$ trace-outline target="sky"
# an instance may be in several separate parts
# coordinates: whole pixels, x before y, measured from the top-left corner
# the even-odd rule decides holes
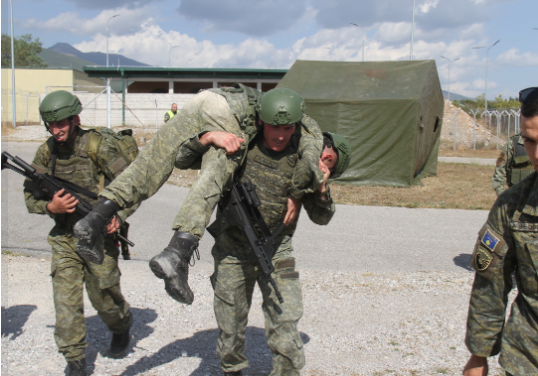
[[[413,0],[116,0],[13,0],[14,36],[29,34],[39,38],[45,48],[63,41],[84,52],[106,52],[106,28],[109,24],[109,51],[155,66],[210,68],[289,68],[295,60],[361,61],[364,43],[364,61],[410,60],[413,11]],[[415,0],[415,8],[412,58],[416,60],[435,59],[443,89],[473,98],[485,92],[487,50],[487,95],[490,101],[501,94],[504,98],[517,97],[518,90],[538,84],[538,0]],[[11,35],[9,0],[1,0],[1,32]]]

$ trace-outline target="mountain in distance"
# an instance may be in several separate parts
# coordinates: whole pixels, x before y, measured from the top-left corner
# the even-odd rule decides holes
[[[71,56],[91,62],[89,65],[93,65],[106,66],[106,54],[101,52],[82,52],[67,43],[58,43],[47,49],[68,56]],[[141,63],[135,60],[126,57],[122,55],[109,53],[109,66],[117,66],[119,61],[119,66],[150,66],[147,64]]]
[[[48,49],[43,48],[41,52],[37,55],[48,65],[49,68],[68,68],[77,70],[82,72],[84,66],[90,66],[96,63],[76,57],[71,55],[67,55]]]
[[[465,96],[454,93],[455,92],[450,92],[450,101],[459,100],[457,101],[469,99],[474,100],[474,98],[470,98]],[[448,91],[444,90],[442,90],[443,95],[444,99],[448,99]]]

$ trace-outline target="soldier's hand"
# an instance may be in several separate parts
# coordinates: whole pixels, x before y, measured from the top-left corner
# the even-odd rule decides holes
[[[290,197],[288,197],[287,204],[287,211],[283,222],[287,226],[294,221],[297,217],[299,213],[301,206],[301,200],[299,199],[294,199]]]
[[[318,188],[318,190],[320,193],[324,193],[328,190],[327,189],[326,185],[331,173],[328,167],[323,163],[321,159],[319,161],[319,167],[322,172],[324,175],[323,181]]]
[[[107,233],[110,234],[115,233],[120,227],[120,222],[116,216],[113,216],[111,220],[108,224],[106,228]]]
[[[469,359],[462,372],[463,376],[488,376],[488,367],[487,358],[474,355],[472,355]]]
[[[225,149],[227,155],[231,155],[238,151],[241,146],[241,143],[245,141],[245,140],[232,133],[216,131],[211,131],[204,134],[200,137],[200,141],[205,147],[212,144],[218,147]]]
[[[74,197],[67,192],[64,196],[65,190],[61,189],[53,196],[52,200],[48,203],[46,207],[49,212],[53,214],[57,214],[72,213],[76,210],[76,205],[80,202]]]

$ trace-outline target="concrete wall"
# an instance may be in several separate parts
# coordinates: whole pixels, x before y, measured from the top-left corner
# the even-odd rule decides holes
[[[195,94],[148,94],[128,93],[126,96],[125,119],[125,124],[130,127],[158,127],[164,123],[164,115],[170,108],[173,103],[177,103],[179,109],[192,98]],[[81,115],[81,121],[83,125],[90,126],[107,126],[107,97],[105,92],[98,96],[92,93],[80,93],[75,93],[81,101],[84,109]],[[111,127],[122,126],[122,93],[111,93]]]
[[[21,69],[15,68],[15,75],[16,119],[18,125],[33,124],[39,123],[40,120],[38,108],[40,103],[39,98],[44,96],[49,85],[54,87],[48,91],[61,89],[68,90],[72,90],[73,86],[88,85],[103,85],[103,80],[96,78],[89,78],[85,73],[70,69],[51,69],[47,68],[37,69]],[[10,68],[1,68],[1,84],[2,89],[1,102],[2,107],[1,122],[12,122],[12,80]],[[90,88],[82,88],[85,90],[90,90]]]

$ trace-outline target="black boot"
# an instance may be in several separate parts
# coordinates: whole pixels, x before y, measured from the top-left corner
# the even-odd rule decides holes
[[[113,333],[112,340],[110,346],[110,353],[112,357],[117,358],[122,357],[127,349],[129,345],[130,341],[130,329],[128,329],[124,332],[119,334]]]
[[[224,372],[224,375],[227,376],[241,376],[243,375],[242,370],[238,370],[240,371],[228,372]]]
[[[165,289],[170,296],[177,301],[188,305],[192,304],[194,298],[193,293],[188,284],[188,275],[189,263],[195,250],[197,253],[198,240],[195,236],[189,233],[176,231],[170,242],[169,246],[160,253],[151,259],[149,264],[151,269],[155,276],[165,281]]]
[[[101,197],[92,211],[82,219],[77,222],[73,228],[74,234],[79,240],[77,247],[77,251],[80,256],[87,261],[98,264],[102,264],[104,257],[104,238],[106,234],[106,226],[119,209],[117,204],[107,199]]]
[[[67,376],[87,376],[86,363],[85,357],[81,359],[77,360],[68,362],[68,371]]]

